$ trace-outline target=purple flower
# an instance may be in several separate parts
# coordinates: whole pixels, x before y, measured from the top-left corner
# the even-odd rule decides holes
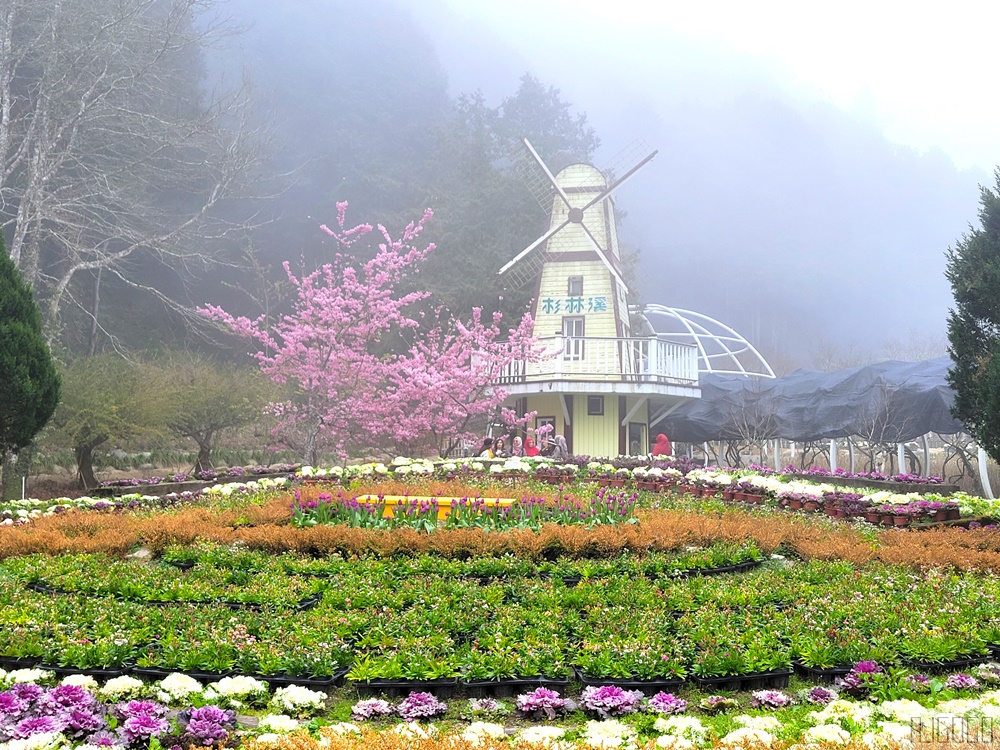
[[[919,673],[906,676],[905,680],[911,687],[918,688],[929,688],[931,683],[930,678],[926,675]]]
[[[123,736],[129,744],[139,741],[146,742],[152,737],[156,737],[168,730],[169,724],[163,719],[150,714],[139,714],[127,719],[122,726],[122,732]]]
[[[779,690],[762,690],[752,692],[751,707],[755,708],[770,709],[778,709],[790,705],[793,701],[791,697]]]
[[[963,673],[957,673],[949,676],[945,682],[945,687],[952,689],[974,689],[979,687],[979,681],[971,675]]]
[[[29,705],[29,701],[18,696],[11,691],[0,692],[0,717],[5,716],[15,716],[25,711]]]
[[[403,700],[396,709],[401,718],[408,722],[423,718],[436,716],[447,712],[447,705],[440,701],[430,693],[422,692],[413,692]]]
[[[648,700],[648,706],[650,711],[661,714],[666,715],[681,713],[687,709],[688,704],[686,700],[676,697],[672,694],[661,691]]]
[[[644,695],[639,691],[627,691],[617,686],[611,685],[597,687],[593,686],[584,687],[580,703],[584,709],[595,713],[603,719],[636,712],[639,708]]]
[[[40,716],[21,719],[10,731],[11,735],[16,739],[23,739],[36,734],[51,732],[60,732],[65,728],[67,724],[66,720],[61,717],[51,716]]]
[[[873,660],[864,660],[856,663],[852,668],[852,672],[856,674],[870,674],[883,672],[883,668],[878,663]]]
[[[72,730],[73,736],[80,737],[87,733],[92,733],[101,729],[106,728],[106,723],[101,715],[95,713],[85,708],[72,708],[64,716],[67,722],[67,728]]]
[[[387,716],[394,713],[394,707],[388,702],[381,699],[364,699],[356,703],[351,709],[354,720],[366,720],[376,716]]]
[[[819,705],[825,705],[831,702],[837,698],[837,692],[821,686],[815,686],[805,694],[805,700],[811,703]]]
[[[45,705],[54,709],[60,708],[67,709],[80,708],[84,709],[92,707],[96,703],[96,699],[89,691],[82,687],[74,685],[60,685],[48,691],[44,699]]]
[[[231,729],[235,727],[235,712],[226,711],[214,705],[208,705],[201,708],[196,708],[181,713],[179,720],[181,724],[185,726],[185,732],[202,745],[209,746],[228,738]]]
[[[115,748],[121,746],[121,739],[107,731],[102,730],[94,733],[86,739],[86,744],[99,747]]]
[[[534,718],[555,718],[556,714],[572,710],[577,706],[571,700],[561,698],[558,692],[543,687],[539,687],[530,693],[517,696],[515,703],[518,710]]]
[[[118,704],[115,708],[115,712],[121,719],[127,719],[142,716],[150,716],[155,718],[159,718],[165,716],[167,712],[167,706],[151,701],[132,700],[124,704]]]
[[[45,692],[43,688],[33,683],[18,683],[9,688],[8,692],[29,703],[41,697]]]

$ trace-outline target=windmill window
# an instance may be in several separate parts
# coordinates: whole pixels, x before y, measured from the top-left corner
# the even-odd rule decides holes
[[[563,335],[564,339],[563,360],[574,360],[578,361],[584,358],[585,317],[563,317]]]
[[[568,290],[567,295],[571,297],[583,296],[583,276],[572,276],[568,278]]]
[[[588,416],[604,416],[604,397],[599,395],[591,395],[587,397],[587,410]]]

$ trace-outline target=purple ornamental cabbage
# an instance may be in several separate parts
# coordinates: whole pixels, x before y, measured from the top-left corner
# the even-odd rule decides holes
[[[664,715],[678,714],[683,712],[688,708],[688,703],[685,699],[678,698],[672,694],[661,691],[648,700],[648,705],[649,711]]]
[[[581,705],[585,710],[593,712],[603,719],[637,712],[645,695],[639,691],[627,691],[618,686],[607,685],[598,687],[594,686],[588,686],[584,688],[580,701]]]
[[[360,721],[367,720],[375,716],[387,716],[393,714],[395,711],[394,707],[388,702],[382,699],[363,699],[354,704],[351,709],[353,718]]]
[[[836,691],[820,686],[815,686],[808,691],[805,695],[805,700],[812,704],[821,705],[825,705],[831,702],[837,698]]]
[[[576,708],[576,704],[568,699],[561,698],[558,692],[543,687],[539,687],[530,693],[517,696],[515,703],[518,710],[529,717],[537,719],[545,718],[552,719],[559,713],[564,713]]]
[[[752,692],[751,707],[774,710],[788,706],[793,702],[792,698],[783,692],[778,690],[761,690]]]
[[[428,692],[413,692],[401,702],[397,708],[398,715],[408,722],[423,718],[436,716],[447,712],[447,705]]]
[[[979,687],[979,681],[974,677],[968,674],[962,673],[957,673],[949,676],[945,682],[945,687],[952,689],[974,689]]]
[[[214,705],[209,705],[182,712],[179,716],[179,722],[184,728],[186,733],[201,745],[210,746],[227,739],[236,724],[236,712],[224,710]]]
[[[122,726],[122,735],[129,744],[139,742],[146,745],[151,738],[160,736],[169,729],[169,723],[163,719],[151,714],[137,714],[125,720]]]
[[[26,718],[16,723],[9,733],[16,739],[24,739],[37,734],[52,732],[60,732],[66,727],[67,723],[62,717],[51,716],[39,716]]]

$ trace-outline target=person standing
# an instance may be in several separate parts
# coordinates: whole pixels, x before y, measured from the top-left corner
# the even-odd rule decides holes
[[[494,442],[492,438],[486,437],[483,441],[478,458],[487,458],[491,459],[494,458]]]
[[[525,442],[524,455],[527,457],[535,457],[540,454],[540,450],[536,445],[533,437],[528,437]]]
[[[672,454],[672,447],[670,442],[666,435],[662,433],[657,435],[653,448],[652,453],[653,456],[664,457],[670,457]]]
[[[520,435],[513,438],[512,446],[510,453],[511,457],[522,457],[526,455]]]

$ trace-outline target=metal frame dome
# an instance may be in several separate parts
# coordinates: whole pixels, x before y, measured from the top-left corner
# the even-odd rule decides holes
[[[735,330],[721,322],[698,312],[656,304],[647,304],[632,311],[645,321],[649,334],[679,342],[694,344],[698,350],[699,373],[707,373],[775,378],[775,373],[766,360],[754,346]],[[673,323],[670,331],[659,331],[650,319],[651,315],[661,319],[671,319]]]

